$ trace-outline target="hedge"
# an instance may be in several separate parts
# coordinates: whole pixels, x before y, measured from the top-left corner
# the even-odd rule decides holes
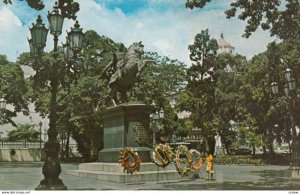
[[[219,164],[243,164],[260,165],[265,164],[264,160],[262,159],[253,159],[252,156],[239,156],[227,155],[225,156],[217,156],[214,161],[214,163]]]
[[[214,159],[214,163],[219,164],[240,164],[259,165],[269,164],[274,165],[289,165],[290,163],[290,157],[289,155],[279,154],[267,154],[265,155],[255,155],[254,157],[251,155],[219,155]]]

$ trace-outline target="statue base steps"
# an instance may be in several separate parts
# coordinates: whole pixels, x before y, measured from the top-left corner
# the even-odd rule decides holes
[[[79,170],[74,170],[66,171],[66,174],[70,175],[77,176],[105,181],[117,183],[129,184],[132,183],[143,183],[155,181],[159,183],[168,182],[176,182],[183,181],[192,180],[192,175],[195,173],[191,172],[189,176],[185,176],[179,175],[175,168],[174,164],[171,164],[164,168],[158,167],[153,163],[141,163],[140,171],[137,172],[131,175],[124,172],[122,167],[117,163],[100,163],[97,162],[93,163],[87,163],[79,164]]]

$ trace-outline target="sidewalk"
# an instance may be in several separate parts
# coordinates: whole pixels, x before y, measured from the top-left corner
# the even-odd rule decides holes
[[[204,169],[201,170],[199,179],[182,182],[152,182],[141,184],[119,184],[78,177],[64,174],[66,170],[73,170],[78,169],[78,164],[61,164],[62,172],[60,177],[69,190],[300,190],[300,180],[293,180],[289,179],[290,173],[287,166],[253,166],[231,165],[215,165],[215,176],[216,180],[211,181],[207,181],[204,179],[205,175]],[[39,181],[43,179],[42,170],[43,163],[14,163],[0,162],[0,190],[33,190],[39,185]]]

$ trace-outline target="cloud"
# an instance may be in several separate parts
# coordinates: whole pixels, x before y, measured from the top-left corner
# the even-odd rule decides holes
[[[27,41],[28,40],[24,39],[24,35],[26,34],[25,29],[22,25],[22,23],[19,19],[9,8],[10,7],[4,7],[0,8],[0,35],[1,33],[0,40],[0,54],[4,54],[8,56],[8,60],[14,61],[17,55],[25,50],[27,45]]]
[[[223,11],[230,7],[230,1],[214,3],[209,3],[205,9],[195,9],[191,10],[185,8],[183,2],[173,1],[149,0],[150,7],[147,9],[140,10],[134,14],[126,15],[121,8],[110,9],[106,8],[104,4],[100,4],[93,1],[88,2],[81,0],[82,7],[78,17],[85,29],[93,29],[99,33],[109,37],[118,42],[122,42],[127,46],[136,41],[142,41],[145,45],[145,50],[156,51],[161,54],[176,58],[190,65],[188,45],[192,43],[196,34],[205,29],[208,28],[212,38],[219,38],[221,33],[224,33],[225,38],[235,47],[237,52],[249,58],[256,54],[265,50],[266,44],[272,40],[269,36],[269,32],[257,31],[251,38],[247,39],[241,37],[246,23],[235,18],[227,20]],[[171,8],[159,9],[156,6],[166,5],[167,2]],[[99,12],[98,6],[102,8]]]
[[[11,28],[16,26],[19,27],[22,25],[21,22],[18,17],[13,14],[11,10],[5,7],[3,7],[0,11],[0,22],[1,26],[3,29],[4,30],[9,30]]]
[[[115,1],[107,0],[95,1],[77,0],[80,4],[80,10],[77,15],[80,25],[85,30],[95,30],[98,34],[108,36],[117,42],[121,42],[128,46],[134,42],[141,41],[144,43],[146,51],[155,51],[162,55],[166,55],[172,58],[178,59],[190,65],[188,45],[192,43],[196,34],[208,27],[211,38],[219,38],[220,34],[224,33],[225,39],[236,47],[237,52],[249,58],[265,49],[267,43],[273,40],[269,37],[269,33],[260,30],[254,33],[253,36],[247,39],[241,37],[246,23],[235,18],[228,20],[225,16],[224,11],[230,7],[230,1],[212,1],[203,9],[185,9],[184,1],[164,0],[147,0],[147,8],[138,9],[132,14],[128,14],[124,8],[124,3]],[[16,58],[16,51],[22,52],[28,50],[26,36],[29,36],[28,26],[34,21],[38,13],[33,11],[29,12],[17,12],[25,4],[16,3],[16,7],[12,6],[12,11],[5,7],[1,9],[0,13],[5,14],[1,19],[14,22],[9,22],[10,28],[3,29],[4,22],[0,22],[1,44],[0,52],[9,56],[9,60]],[[62,36],[60,36],[60,42],[64,42],[66,34],[65,31],[75,23],[71,20],[66,20],[64,24],[64,31]],[[40,13],[43,17],[44,22],[47,24],[45,17],[47,11],[51,9],[53,1],[46,0],[47,8]],[[52,50],[52,38],[49,34],[46,51]],[[112,2],[114,3],[114,7],[106,6]],[[9,49],[5,48],[9,44]]]

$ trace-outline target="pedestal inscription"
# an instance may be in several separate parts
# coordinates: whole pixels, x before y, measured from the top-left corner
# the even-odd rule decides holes
[[[151,162],[149,143],[150,143],[149,120],[149,115],[153,110],[152,106],[144,104],[138,103],[130,104],[122,104],[108,109],[100,112],[103,120],[104,126],[104,149],[99,152],[98,157],[98,162],[118,162],[119,151],[124,147],[131,147],[138,152],[141,157],[142,162]]]

